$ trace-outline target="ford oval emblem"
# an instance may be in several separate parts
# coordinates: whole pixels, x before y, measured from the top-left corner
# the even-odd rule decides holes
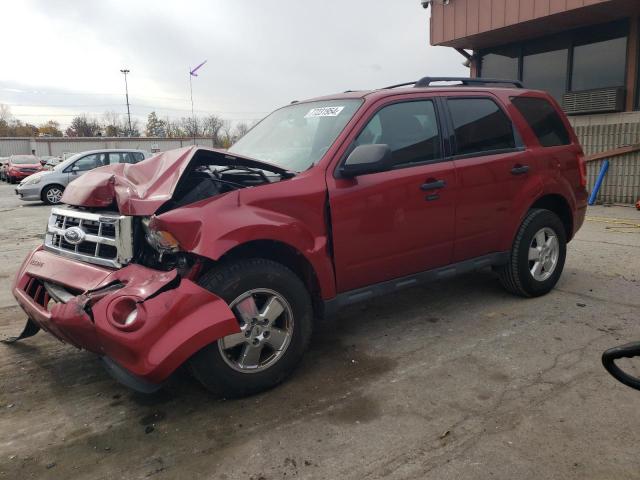
[[[66,229],[63,236],[66,242],[70,244],[75,245],[80,244],[84,240],[85,236],[85,232],[81,228],[77,227],[71,227]]]

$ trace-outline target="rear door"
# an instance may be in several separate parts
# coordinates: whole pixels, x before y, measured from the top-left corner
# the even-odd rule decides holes
[[[456,211],[456,236],[454,244],[453,262],[457,262],[499,251],[501,246],[501,232],[509,220],[513,200],[535,170],[530,154],[524,150],[522,141],[512,122],[498,101],[490,95],[479,96],[454,95],[446,99],[454,162],[459,181],[459,192]]]
[[[454,231],[454,214],[457,185],[453,162],[444,160],[443,143],[436,103],[433,99],[420,98],[409,101],[389,100],[377,106],[355,132],[349,151],[359,144],[388,144],[393,154],[394,167],[388,171],[364,175],[351,179],[334,178],[334,171],[328,172],[328,182],[337,288],[342,292],[446,265],[451,262]]]

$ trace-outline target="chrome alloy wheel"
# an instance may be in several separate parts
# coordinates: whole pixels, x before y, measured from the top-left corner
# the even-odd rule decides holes
[[[239,322],[241,332],[224,337],[217,342],[222,357],[229,366],[235,370],[244,373],[256,373],[267,369],[279,360],[289,346],[293,332],[294,324],[292,309],[284,297],[275,291],[267,289],[253,289],[241,295],[229,305]]]
[[[53,187],[53,188],[48,189],[46,193],[46,198],[49,203],[54,204],[60,203],[63,193],[61,189],[57,187]]]
[[[557,267],[560,254],[560,245],[557,235],[552,229],[545,227],[538,231],[532,239],[529,249],[528,258],[530,273],[535,280],[540,282],[545,281],[551,277]]]

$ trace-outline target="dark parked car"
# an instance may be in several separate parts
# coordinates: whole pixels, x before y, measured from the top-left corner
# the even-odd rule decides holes
[[[491,266],[509,292],[525,297],[542,296],[554,288],[563,270],[568,243],[583,224],[587,205],[586,173],[582,149],[562,110],[548,93],[463,79],[461,86],[433,87],[434,79],[426,78],[405,87],[346,93],[290,104],[268,116],[227,151],[194,147],[167,152],[135,165],[119,164],[95,170],[68,186],[62,200],[68,207],[53,207],[44,243],[28,256],[16,277],[13,293],[29,318],[23,338],[43,328],[63,341],[99,354],[112,374],[126,384],[143,392],[156,390],[180,365],[187,363],[197,379],[214,392],[228,396],[245,395],[269,388],[283,380],[298,364],[310,340],[314,321],[344,306],[428,281]]]

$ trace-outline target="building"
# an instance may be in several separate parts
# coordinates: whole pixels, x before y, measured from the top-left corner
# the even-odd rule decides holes
[[[570,116],[587,154],[599,154],[617,150],[617,154],[611,157],[612,167],[601,195],[601,201],[633,203],[640,195],[640,148],[633,150],[640,141],[640,0],[424,0],[422,5],[431,7],[430,29],[431,44],[455,48],[468,59],[471,76],[521,80],[526,87],[545,90],[553,95]],[[595,160],[590,168],[592,178],[600,163]]]

